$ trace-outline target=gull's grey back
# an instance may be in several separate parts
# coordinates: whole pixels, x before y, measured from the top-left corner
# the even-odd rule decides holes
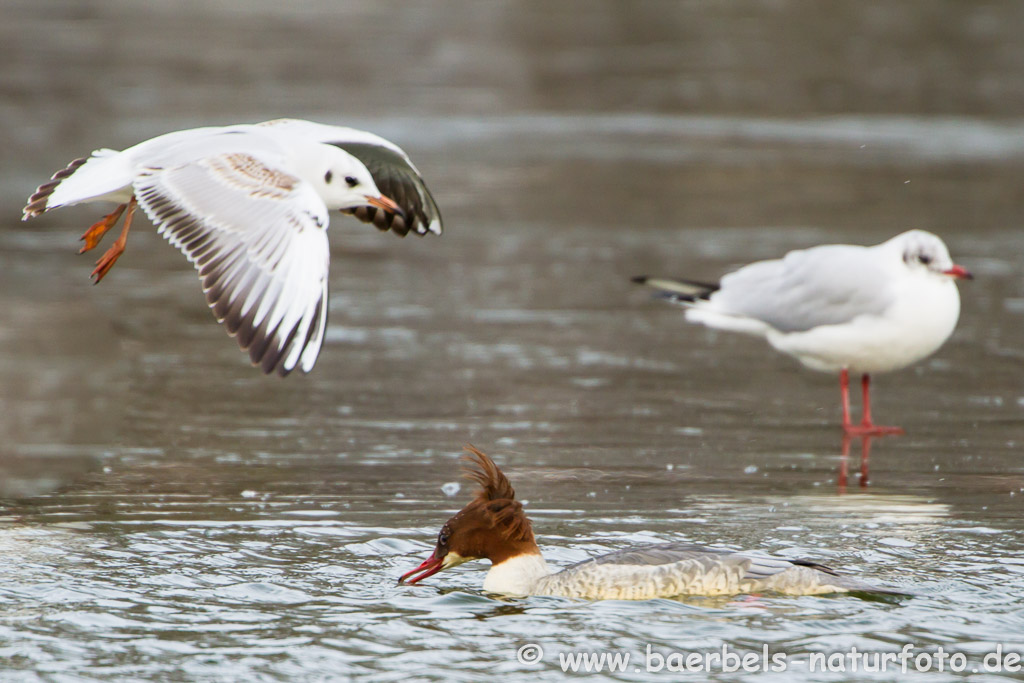
[[[791,252],[781,259],[753,263],[727,275],[722,280],[720,290],[711,295],[707,309],[761,321],[782,332],[803,332],[822,325],[846,323],[860,315],[880,315],[892,303],[893,297],[887,286],[891,272],[890,267],[872,248],[843,245],[827,245],[810,249]]]

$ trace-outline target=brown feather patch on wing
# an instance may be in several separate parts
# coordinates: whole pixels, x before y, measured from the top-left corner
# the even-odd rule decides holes
[[[509,540],[520,542],[533,542],[532,526],[524,511],[521,503],[515,500],[515,492],[508,479],[490,457],[472,445],[468,445],[463,448],[470,454],[463,459],[476,467],[464,469],[464,476],[480,486],[469,506],[480,508],[491,520],[494,527],[501,530],[502,535]]]
[[[246,153],[230,153],[207,160],[207,165],[210,171],[226,183],[242,189],[254,197],[282,198],[294,190],[299,181],[297,177],[283,171],[269,167],[258,158]]]

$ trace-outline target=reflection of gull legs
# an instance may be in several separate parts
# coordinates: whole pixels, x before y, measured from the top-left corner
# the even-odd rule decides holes
[[[839,469],[837,481],[838,487],[838,493],[841,495],[846,493],[848,477],[848,460],[851,441],[850,437],[844,433],[842,440]]]
[[[868,485],[868,464],[871,447],[871,437],[864,437],[862,440],[861,467],[861,473],[860,486],[866,488]]]
[[[841,449],[840,463],[837,482],[840,496],[846,492],[848,477],[848,461],[852,438],[849,434],[844,434],[842,440]],[[868,487],[869,475],[868,465],[871,447],[872,436],[865,436],[862,438],[861,449],[860,480],[859,484],[862,489]]]
[[[867,372],[862,375],[862,387],[863,393],[862,420],[859,425],[854,425],[850,417],[849,392],[849,373],[845,367],[840,374],[840,381],[842,408],[843,413],[842,420],[842,427],[845,435],[856,436],[878,436],[892,434],[903,434],[904,430],[900,427],[876,425],[872,423],[870,404],[870,376]]]

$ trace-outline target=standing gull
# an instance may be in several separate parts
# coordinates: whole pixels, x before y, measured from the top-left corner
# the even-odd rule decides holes
[[[118,207],[83,233],[81,253],[92,249],[124,217],[122,232],[91,273],[98,284],[123,253],[136,206],[141,207],[163,236],[186,255],[198,271],[207,300],[216,317],[264,372],[286,375],[298,366],[305,372],[312,370],[322,345],[326,325],[329,246],[326,235],[331,210],[341,210],[398,235],[442,233],[441,216],[428,188],[404,151],[387,140],[360,130],[284,119],[262,123],[192,129],[165,134],[121,151],[101,149],[71,163],[35,191],[23,211],[23,221],[55,208],[93,201],[114,201]]]
[[[840,373],[844,433],[852,435],[876,435],[902,433],[902,428],[876,425],[872,420],[869,394],[870,374],[901,369],[934,353],[951,335],[959,318],[960,302],[955,280],[973,278],[966,269],[953,263],[943,241],[931,233],[912,229],[876,246],[828,245],[790,252],[784,258],[752,263],[724,276],[719,284],[641,277],[632,280],[659,290],[666,299],[687,305],[686,319],[718,329],[736,331],[763,337],[776,349],[794,357],[810,369]],[[862,373],[863,413],[860,425],[851,421],[849,407],[849,372]]]

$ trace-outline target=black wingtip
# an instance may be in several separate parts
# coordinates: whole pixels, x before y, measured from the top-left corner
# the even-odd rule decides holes
[[[640,275],[642,276],[633,276],[630,281],[637,284],[646,284],[649,279],[649,276]]]

